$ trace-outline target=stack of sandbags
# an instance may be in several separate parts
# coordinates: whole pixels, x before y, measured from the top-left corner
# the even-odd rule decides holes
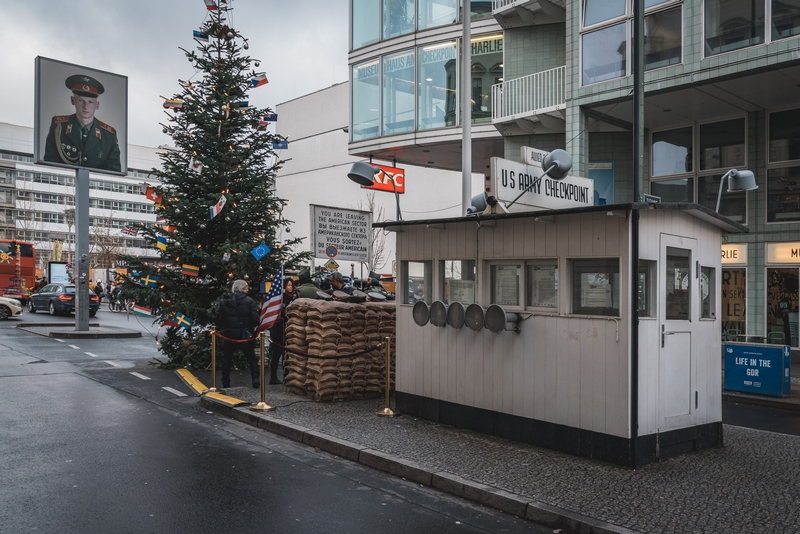
[[[285,384],[292,393],[322,400],[357,399],[382,396],[385,392],[385,348],[377,348],[387,336],[395,339],[395,303],[350,303],[305,299],[297,299],[287,310],[286,343],[288,350],[285,359]],[[395,382],[393,368],[391,382]]]

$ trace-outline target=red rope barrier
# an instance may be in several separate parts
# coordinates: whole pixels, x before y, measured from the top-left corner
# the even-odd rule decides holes
[[[243,340],[233,339],[226,337],[222,335],[218,332],[215,331],[211,334],[226,341],[234,343],[245,343],[257,340],[257,337],[245,339]]]

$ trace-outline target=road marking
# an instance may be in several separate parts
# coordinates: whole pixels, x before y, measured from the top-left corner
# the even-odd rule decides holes
[[[55,338],[54,338],[56,341],[64,343],[65,341],[61,339]]]
[[[106,361],[104,362],[115,367],[121,367],[121,365],[115,362],[106,360],[108,361]]]
[[[69,347],[74,348],[72,349],[80,350],[80,347],[73,345],[69,345]]]
[[[86,352],[84,353],[92,357],[98,357],[97,355],[90,352]]]
[[[183,397],[184,396],[188,396],[188,395],[184,393],[170,387],[163,387],[161,388],[177,396]]]
[[[151,378],[136,372],[131,372],[129,373],[143,380],[151,380]]]

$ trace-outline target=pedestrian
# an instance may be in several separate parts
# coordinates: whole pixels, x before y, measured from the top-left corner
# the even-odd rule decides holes
[[[216,317],[217,329],[227,338],[234,340],[248,340],[244,342],[224,341],[224,351],[222,365],[222,385],[224,389],[230,387],[230,376],[233,356],[236,351],[241,350],[249,363],[253,388],[260,388],[260,370],[255,355],[255,330],[259,323],[259,308],[255,301],[247,295],[249,288],[248,282],[240,279],[233,282],[231,292],[224,294],[219,303]]]
[[[290,278],[285,278],[283,282],[283,300],[280,315],[278,320],[273,326],[270,331],[270,338],[274,343],[270,343],[270,377],[269,384],[272,385],[283,383],[277,378],[277,368],[284,354],[286,318],[286,309],[297,297],[294,290],[294,280]],[[284,378],[285,376],[285,367],[284,369]]]
[[[302,269],[299,274],[298,286],[296,290],[297,298],[310,298],[315,299],[319,298],[317,292],[321,290],[312,282],[310,271],[307,269]]]
[[[332,273],[330,279],[331,286],[333,291],[340,291],[345,293],[348,295],[352,295],[355,288],[348,284],[341,273],[337,271]]]
[[[384,293],[386,292],[380,281],[380,275],[373,271],[371,271],[368,276],[365,291],[370,292],[375,292]]]
[[[46,139],[44,160],[78,166],[119,172],[121,168],[120,151],[116,130],[111,126],[98,120],[94,115],[101,105],[97,98],[106,91],[101,82],[89,76],[76,74],[65,79],[65,86],[71,91],[70,102],[75,108],[75,114],[52,117],[50,128]]]
[[[95,285],[94,291],[100,298],[102,301],[104,290],[101,279],[100,281],[99,279]]]

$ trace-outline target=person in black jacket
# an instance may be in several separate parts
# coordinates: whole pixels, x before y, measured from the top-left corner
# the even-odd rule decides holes
[[[255,355],[255,332],[259,322],[259,308],[255,301],[247,295],[249,287],[245,280],[235,280],[232,285],[231,293],[226,293],[220,300],[216,318],[217,326],[222,335],[231,339],[242,340],[251,339],[245,343],[235,343],[225,340],[222,367],[222,385],[224,389],[230,387],[230,374],[233,355],[237,350],[241,350],[249,362],[252,380],[252,386],[256,388],[260,387],[260,372]]]

